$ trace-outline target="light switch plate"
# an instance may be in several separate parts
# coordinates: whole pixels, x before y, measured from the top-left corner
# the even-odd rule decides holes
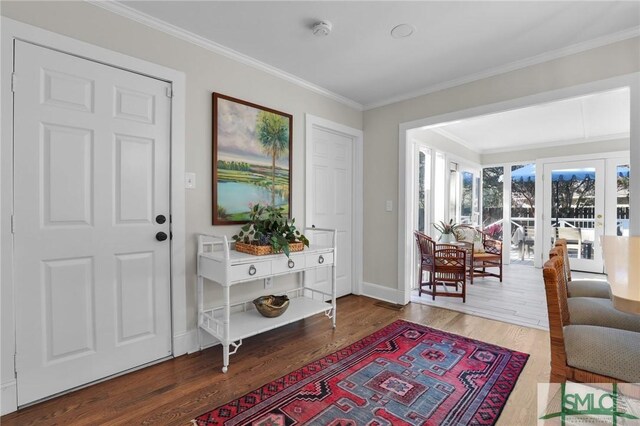
[[[273,278],[271,277],[269,277],[264,279],[264,288],[267,289],[272,289],[273,287]]]
[[[391,200],[387,200],[386,203],[386,210],[387,212],[391,212],[393,209],[393,205]]]
[[[195,189],[196,187],[196,174],[194,173],[185,173],[185,188],[188,189]]]

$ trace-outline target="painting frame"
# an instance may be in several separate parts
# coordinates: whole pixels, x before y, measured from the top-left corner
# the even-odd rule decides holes
[[[212,96],[212,189],[212,222],[214,226],[221,225],[231,225],[244,224],[248,222],[248,217],[239,219],[239,214],[230,215],[226,213],[226,207],[220,204],[222,198],[219,183],[229,182],[226,177],[220,178],[225,174],[219,167],[219,160],[225,155],[220,151],[225,149],[224,141],[229,139],[229,129],[224,128],[228,123],[221,119],[219,115],[224,108],[223,103],[237,104],[236,108],[245,108],[249,112],[256,110],[258,114],[262,112],[273,114],[280,117],[288,123],[288,156],[282,157],[287,159],[288,172],[286,178],[286,198],[281,197],[280,200],[286,200],[288,218],[291,218],[293,155],[293,115],[267,107],[219,93],[213,91]],[[276,167],[280,170],[279,180],[282,186],[283,179],[282,167],[276,165],[276,154],[273,155],[272,182],[271,190],[273,198],[275,193]],[[247,207],[259,200],[247,199]],[[250,164],[248,159],[244,164],[248,167],[259,166]],[[254,142],[259,145],[257,137]],[[265,168],[264,164],[261,168]]]

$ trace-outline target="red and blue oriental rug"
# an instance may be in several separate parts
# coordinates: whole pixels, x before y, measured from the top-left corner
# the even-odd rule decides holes
[[[198,417],[193,422],[197,425],[253,425],[257,426],[314,425],[356,426],[365,425],[491,425],[496,422],[528,359],[526,354],[409,322],[399,320],[355,343],[286,375],[247,394]]]

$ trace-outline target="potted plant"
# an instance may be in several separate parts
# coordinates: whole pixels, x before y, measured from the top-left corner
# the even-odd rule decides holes
[[[242,227],[238,234],[232,237],[236,244],[236,250],[251,254],[259,255],[283,252],[288,257],[291,251],[300,251],[309,246],[309,241],[303,234],[296,229],[295,223],[295,219],[289,220],[283,213],[281,208],[273,206],[264,206],[257,204],[252,207],[249,216],[249,222]]]
[[[459,225],[454,223],[453,219],[450,219],[448,223],[443,221],[433,224],[434,228],[441,233],[439,240],[444,243],[448,243],[452,242],[456,240],[455,232]]]

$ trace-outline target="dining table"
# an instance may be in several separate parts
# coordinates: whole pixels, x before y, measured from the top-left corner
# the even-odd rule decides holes
[[[617,309],[625,312],[640,315],[640,236],[602,236],[602,244],[605,269],[611,289],[613,306]]]

